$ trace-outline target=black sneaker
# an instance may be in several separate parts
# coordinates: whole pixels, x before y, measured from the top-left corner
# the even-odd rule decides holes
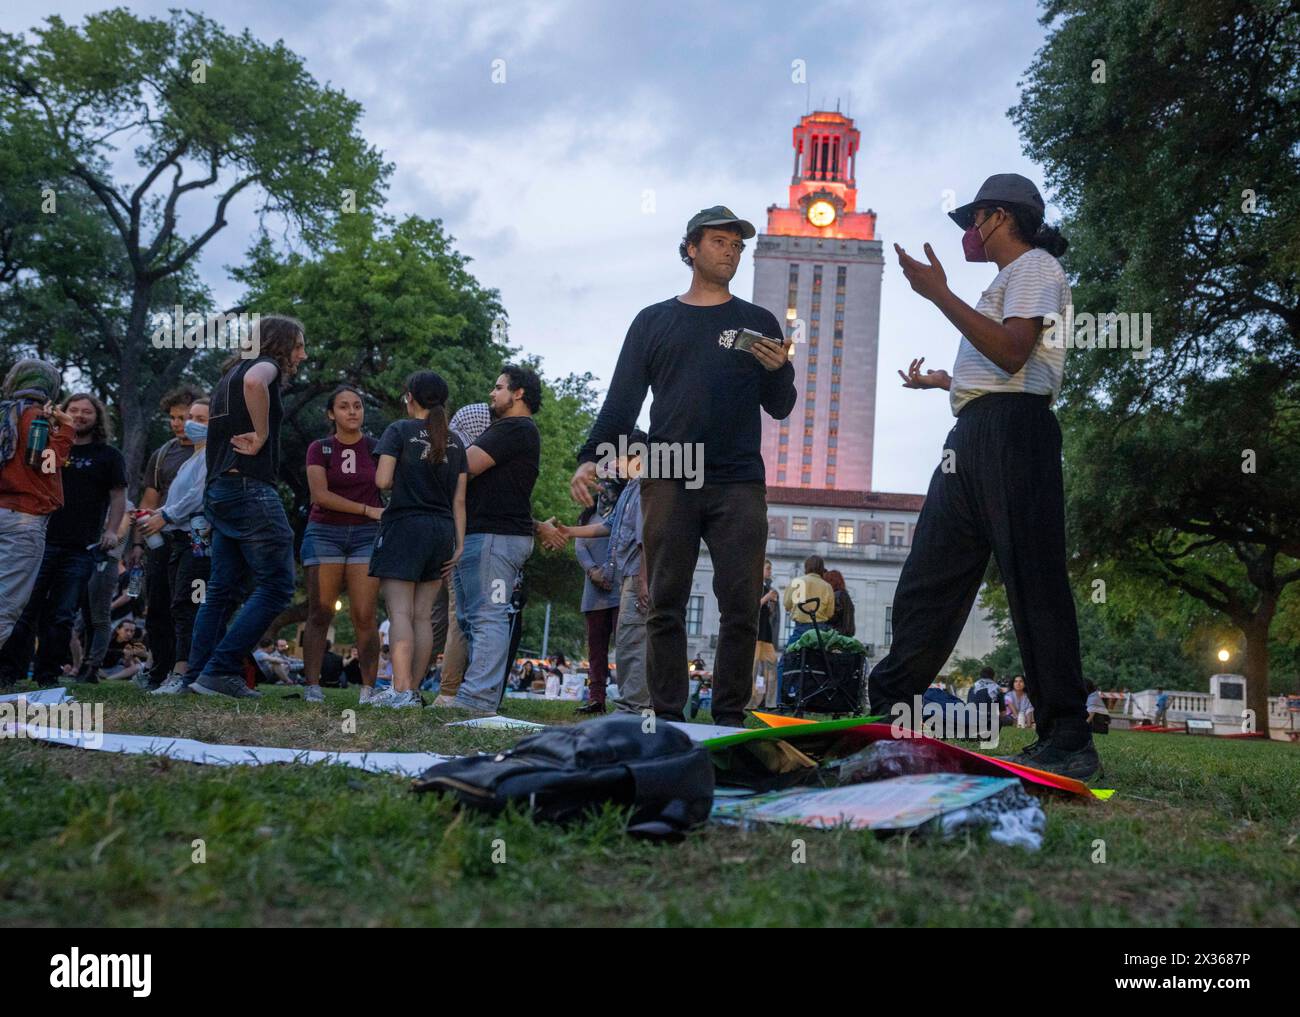
[[[575,714],[580,715],[593,715],[606,713],[606,704],[603,702],[591,702],[583,706],[576,708]]]
[[[1063,749],[1050,741],[1038,740],[1021,753],[1009,758],[1011,762],[1082,781],[1087,781],[1101,772],[1101,764],[1093,743],[1090,739],[1077,749]]]
[[[234,675],[213,675],[204,673],[188,686],[191,691],[203,695],[233,698],[261,698],[261,692],[248,688],[242,676]]]

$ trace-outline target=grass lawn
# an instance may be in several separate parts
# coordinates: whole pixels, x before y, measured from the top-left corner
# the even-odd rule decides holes
[[[616,811],[564,830],[535,824],[516,814],[494,820],[455,812],[447,800],[409,793],[405,779],[328,766],[213,767],[79,750],[17,740],[0,741],[0,926],[197,925],[975,925],[1294,925],[1300,921],[1300,747],[1272,742],[1116,732],[1098,739],[1108,786],[1120,791],[1108,804],[1048,799],[1044,849],[1034,854],[965,836],[955,840],[785,829],[750,831],[711,826],[676,845],[651,845],[624,837]],[[342,710],[356,706],[356,690],[327,690],[323,708],[271,691],[252,705],[197,697],[161,700],[117,683],[73,690],[83,702],[104,702],[106,730],[223,742],[344,750],[468,752],[506,748],[522,734],[441,727],[453,711],[357,711],[355,734],[343,734]],[[509,700],[505,713],[553,724],[573,721],[572,705]],[[1028,740],[1023,732],[1005,732],[999,752],[1012,753]],[[796,836],[806,842],[806,862],[791,861]],[[205,841],[206,862],[192,862],[194,839]],[[504,842],[505,862],[493,862],[494,842]],[[1102,840],[1106,861],[1093,861]]]

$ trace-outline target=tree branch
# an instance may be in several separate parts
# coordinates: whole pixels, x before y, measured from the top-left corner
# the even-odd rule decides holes
[[[221,198],[211,226],[190,244],[176,257],[159,268],[145,274],[145,280],[151,283],[178,271],[222,228],[226,225],[224,214],[231,200],[246,186],[256,181],[258,177],[254,175],[237,182]]]

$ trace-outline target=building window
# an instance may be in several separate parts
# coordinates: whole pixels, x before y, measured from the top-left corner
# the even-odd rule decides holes
[[[808,521],[807,517],[793,517],[791,523],[791,537],[798,539],[806,539],[808,532]]]
[[[883,644],[887,647],[892,644],[892,606],[887,606],[885,609],[884,634]]]
[[[689,599],[686,614],[687,635],[698,636],[702,634],[702,627],[704,600],[703,595],[692,595]]]
[[[904,542],[905,527],[903,523],[899,522],[891,522],[889,525],[889,546],[902,546]]]
[[[812,463],[812,457],[809,453],[802,456],[802,464],[805,466],[810,466]]]
[[[828,448],[837,448],[837,435],[829,435],[828,438]]]
[[[812,480],[811,473],[806,472],[802,476],[802,484],[806,485],[811,484]]]
[[[778,456],[778,464],[783,465],[787,463],[788,457],[787,452],[780,452]]]
[[[779,442],[782,446],[788,444],[789,436],[788,430],[783,429],[779,437]]]
[[[847,521],[841,520],[837,528],[837,543],[841,545],[849,545],[853,543],[854,531],[854,527],[852,521]]]

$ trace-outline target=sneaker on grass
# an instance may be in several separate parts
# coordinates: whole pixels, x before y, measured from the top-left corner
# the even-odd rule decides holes
[[[371,686],[362,685],[360,689],[359,698],[359,705],[365,705],[369,704],[376,692],[375,688]]]
[[[148,691],[153,684],[151,675],[148,668],[141,668],[131,679],[136,686],[143,691]]]
[[[1011,762],[1086,782],[1100,772],[1101,764],[1093,742],[1089,739],[1081,745],[1073,748],[1064,748],[1050,738],[1034,742],[1018,755],[1011,757]]]
[[[324,701],[323,691],[320,685],[316,684],[309,684],[305,686],[303,697],[306,702],[323,703]]]
[[[150,691],[149,695],[162,696],[173,696],[190,694],[188,675],[172,672],[158,688]]]
[[[397,692],[393,693],[384,705],[394,709],[411,708],[420,708],[424,705],[417,692],[409,691]]]
[[[390,687],[373,691],[366,704],[377,707],[385,707],[389,705],[393,699],[397,696],[397,692]]]
[[[242,676],[234,675],[213,675],[205,674],[189,685],[191,691],[204,695],[234,698],[261,698],[261,693],[248,687]]]

